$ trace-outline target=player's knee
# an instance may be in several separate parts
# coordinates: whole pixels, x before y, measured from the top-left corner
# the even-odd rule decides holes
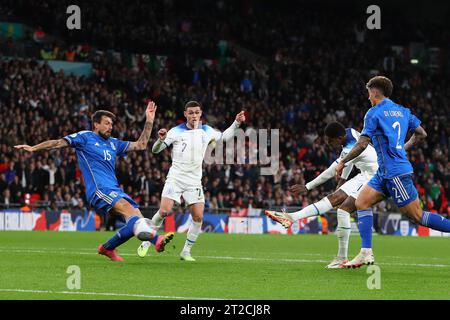
[[[165,217],[169,215],[168,214],[171,212],[169,210],[162,208],[160,208],[159,211],[159,213],[161,217]]]
[[[346,199],[347,195],[339,191],[332,194],[327,197],[333,207],[334,207],[342,203]]]
[[[203,214],[196,214],[198,215],[193,215],[192,217],[193,221],[197,222],[198,223],[202,223],[203,219]]]
[[[410,217],[410,221],[416,224],[420,224],[422,220],[422,212],[416,211],[414,213],[409,216]]]
[[[370,207],[367,202],[363,199],[362,198],[358,197],[355,202],[355,206],[357,210],[364,210],[368,208],[369,207]]]

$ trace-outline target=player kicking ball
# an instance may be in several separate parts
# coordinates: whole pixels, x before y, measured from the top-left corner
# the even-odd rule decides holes
[[[369,146],[359,157],[355,158],[346,166],[342,175],[338,183],[337,190],[321,200],[306,207],[299,211],[290,213],[285,212],[267,211],[264,212],[266,216],[288,228],[297,220],[323,214],[338,206],[337,213],[337,219],[338,223],[336,231],[338,239],[338,255],[325,267],[330,269],[343,268],[344,263],[348,262],[348,244],[351,231],[350,213],[356,211],[355,201],[362,188],[373,176],[376,172],[378,168],[376,151],[373,147]],[[360,133],[355,130],[350,128],[346,128],[338,122],[334,122],[327,125],[325,129],[325,136],[328,144],[335,149],[342,148],[340,158],[332,163],[328,169],[327,169],[314,179],[305,185],[294,185],[289,190],[295,194],[301,194],[316,188],[335,176],[335,169],[340,162],[348,153],[359,138]],[[371,236],[362,244],[366,251],[371,253],[366,256],[364,263],[369,264],[374,264],[374,258],[372,252],[372,239]],[[360,170],[359,174],[347,181],[347,179],[353,169],[354,166]]]
[[[184,115],[188,121],[169,130],[160,129],[158,133],[159,137],[153,146],[152,153],[158,153],[172,145],[172,161],[162,193],[160,208],[151,219],[158,229],[162,224],[164,219],[171,211],[176,201],[179,205],[183,196],[192,217],[192,222],[188,230],[186,242],[180,254],[181,260],[190,261],[195,261],[191,254],[191,250],[196,241],[201,230],[205,201],[201,182],[202,176],[202,164],[209,142],[222,140],[226,141],[234,137],[234,132],[245,119],[243,110],[237,115],[232,125],[222,133],[209,126],[201,124],[202,108],[198,102],[190,101],[185,106]],[[138,249],[138,255],[144,258],[151,243],[143,242]]]
[[[358,141],[347,155],[336,167],[336,173],[338,177],[342,172],[346,163],[351,162],[365,152],[371,141],[377,153],[379,166],[378,170],[371,180],[363,188],[356,200],[355,204],[359,215],[363,217],[359,222],[360,226],[360,232],[363,244],[373,221],[372,207],[376,204],[387,197],[391,197],[397,205],[401,213],[405,214],[415,223],[443,232],[450,232],[450,220],[439,215],[424,211],[421,207],[417,191],[412,180],[413,168],[407,157],[407,151],[421,140],[426,138],[427,134],[420,124],[420,120],[412,114],[410,110],[394,102],[390,99],[393,89],[393,84],[387,77],[377,76],[370,79],[366,86],[372,107],[367,112],[364,119],[364,127]],[[367,253],[362,251],[351,261],[343,265],[349,268],[357,268],[364,264],[367,258]],[[411,138],[405,143],[408,132],[413,132]]]
[[[152,129],[157,107],[153,102],[149,102],[146,111],[146,119],[145,126],[138,140],[134,142],[122,141],[111,137],[114,122],[116,118],[113,113],[103,110],[96,111],[92,116],[93,131],[81,131],[57,140],[49,140],[34,146],[24,145],[16,145],[16,149],[32,152],[62,148],[70,146],[75,149],[79,166],[83,176],[86,189],[86,196],[90,206],[94,208],[96,212],[104,214],[108,213],[123,216],[127,223],[110,239],[98,247],[98,253],[106,256],[114,261],[124,261],[118,254],[116,248],[124,243],[134,236],[141,240],[147,240],[153,243],[157,252],[162,252],[173,237],[173,233],[162,236],[157,236],[157,232],[149,219],[143,218],[137,203],[126,194],[119,186],[115,173],[115,162],[117,156],[125,156],[127,152],[142,150],[146,149]]]

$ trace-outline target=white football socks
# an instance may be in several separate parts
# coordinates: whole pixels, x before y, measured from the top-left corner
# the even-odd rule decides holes
[[[194,221],[191,221],[191,224],[189,228],[187,233],[187,237],[182,253],[186,254],[190,254],[191,249],[192,247],[195,243],[201,231],[202,221],[198,222]]]
[[[156,229],[158,230],[161,226],[164,220],[164,217],[161,216],[158,210],[151,219]]]
[[[347,258],[348,252],[348,246],[349,238],[351,233],[351,229],[350,214],[342,209],[337,209],[337,219],[338,223],[337,225],[336,234],[338,238],[338,257]]]
[[[332,209],[333,207],[327,197],[325,197],[319,201],[304,208],[302,210],[290,213],[286,213],[295,221],[305,218],[313,216],[317,216],[321,214],[325,213]]]

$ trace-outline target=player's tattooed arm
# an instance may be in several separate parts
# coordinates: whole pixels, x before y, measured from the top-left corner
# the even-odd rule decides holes
[[[336,174],[339,178],[340,177],[344,168],[346,163],[352,160],[358,156],[366,149],[370,142],[370,138],[368,136],[362,135],[361,135],[357,142],[350,151],[344,159],[342,159],[336,167]]]
[[[157,108],[154,102],[150,101],[148,104],[146,111],[146,120],[144,128],[138,140],[134,142],[131,142],[128,151],[145,150],[147,147],[148,142],[150,138],[151,133],[155,116],[155,113]]]
[[[415,130],[413,134],[409,140],[405,143],[404,147],[405,151],[409,151],[414,145],[417,145],[424,141],[427,136],[427,134],[423,127],[419,126],[415,129]]]
[[[34,152],[44,150],[49,150],[67,147],[70,144],[64,139],[59,139],[55,140],[48,140],[38,144],[34,146],[26,145],[17,145],[13,147],[17,149],[20,150],[24,150],[28,152]]]

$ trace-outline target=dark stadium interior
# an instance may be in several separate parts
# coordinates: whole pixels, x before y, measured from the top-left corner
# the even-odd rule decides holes
[[[323,130],[328,122],[337,121],[361,131],[365,114],[370,105],[364,85],[372,75],[382,74],[394,80],[394,100],[414,110],[428,134],[426,142],[408,153],[415,172],[414,179],[424,208],[447,216],[450,212],[450,127],[447,122],[450,109],[450,4],[437,1],[435,6],[408,6],[405,0],[395,4],[385,1],[381,30],[368,30],[365,26],[367,1],[333,2],[317,1],[178,1],[174,0],[138,1],[77,1],[82,10],[82,30],[67,30],[65,9],[71,1],[48,0],[44,1],[2,0],[0,4],[0,21],[24,23],[27,27],[22,40],[0,35],[0,207],[23,207],[26,193],[39,200],[32,205],[47,207],[52,205],[81,209],[87,208],[81,175],[77,166],[75,152],[69,148],[30,155],[13,150],[13,145],[25,143],[34,144],[49,139],[56,139],[77,131],[90,129],[90,115],[97,109],[108,109],[118,116],[113,135],[124,140],[137,140],[144,124],[146,100],[151,99],[157,103],[158,109],[150,145],[155,141],[157,129],[172,127],[184,121],[183,108],[186,101],[197,100],[203,104],[205,122],[223,131],[231,124],[237,111],[246,110],[247,120],[244,129],[280,129],[280,169],[275,176],[261,176],[257,165],[205,165],[203,180],[207,210],[238,213],[245,208],[302,207],[323,197],[336,187],[334,179],[304,196],[294,196],[287,190],[291,184],[309,182],[339,155],[324,144]],[[135,153],[117,161],[117,176],[125,191],[150,213],[159,205],[161,192],[170,163],[170,150],[165,150],[162,154],[152,155],[150,151]],[[38,60],[60,60],[92,63],[92,74],[87,77],[54,72],[46,63],[40,64]],[[391,202],[383,202],[376,207],[377,212],[397,212]]]

